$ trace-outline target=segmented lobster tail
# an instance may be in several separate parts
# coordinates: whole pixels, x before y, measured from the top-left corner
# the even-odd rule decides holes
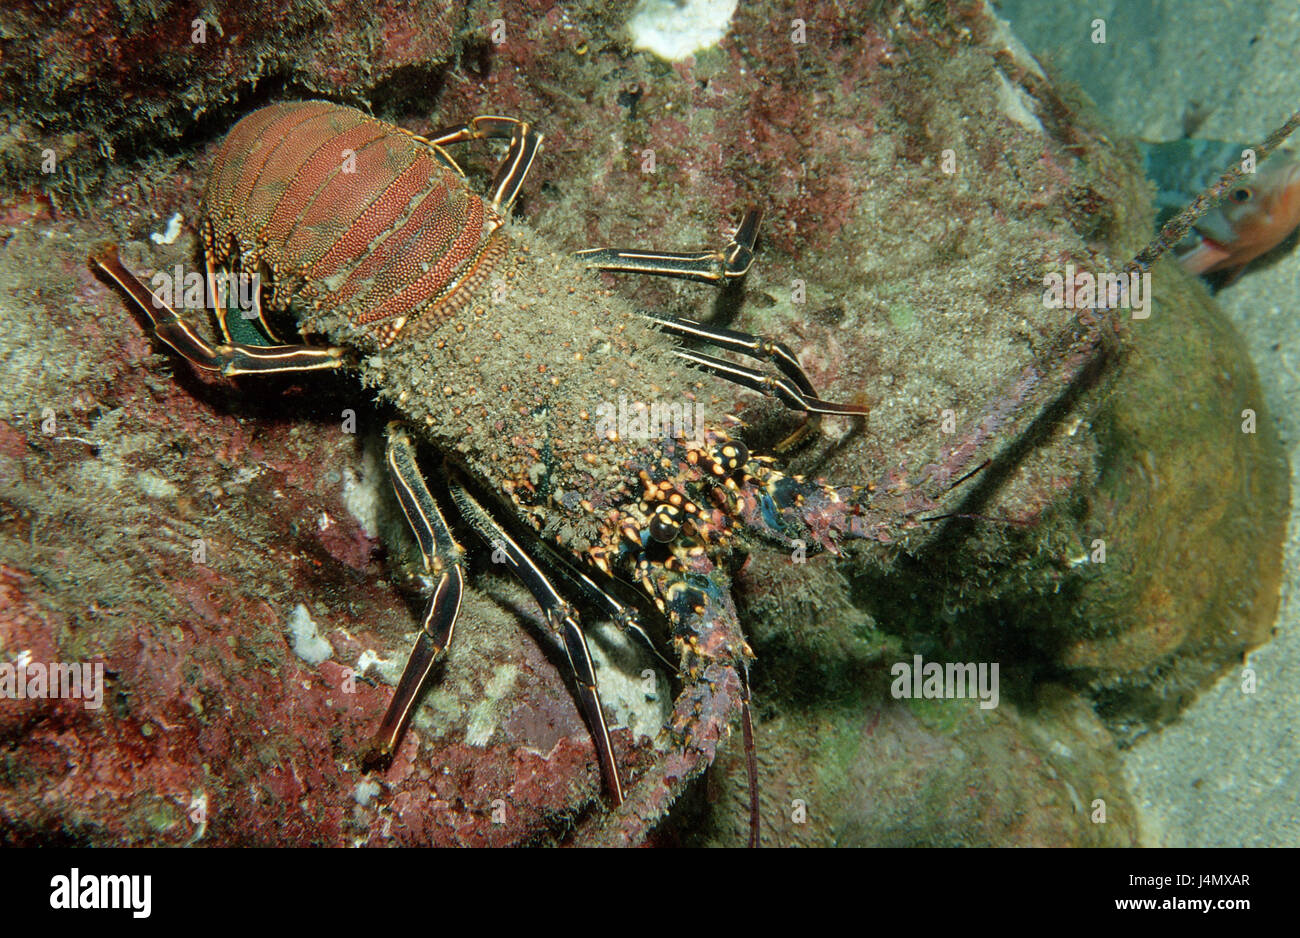
[[[460,301],[482,283],[507,250],[504,238],[496,233],[504,218],[469,187],[438,145],[350,108],[319,101],[272,105],[248,115],[235,126],[218,153],[205,192],[206,223],[203,234],[212,258],[219,263],[237,257],[246,269],[269,268],[276,288],[269,303],[279,308],[296,298],[345,312],[356,326],[369,328],[381,346],[391,343],[407,324],[423,317],[436,322],[456,313]]]

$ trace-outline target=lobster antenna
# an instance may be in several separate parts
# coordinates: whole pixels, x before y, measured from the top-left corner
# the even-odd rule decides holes
[[[990,457],[973,469],[969,471],[953,482],[949,484],[947,491],[951,491],[986,468],[993,462]]]
[[[990,516],[972,513],[960,513],[954,512],[915,519],[921,522],[930,522],[954,518],[982,521],[1001,524],[1018,525],[1026,527],[1030,526],[1034,523],[1027,520]]]
[[[747,661],[738,670],[741,680],[743,694],[742,701],[742,726],[749,794],[749,836],[748,847],[755,848],[759,847],[760,827],[760,810],[758,788],[758,775],[756,749],[750,705],[750,693]]]

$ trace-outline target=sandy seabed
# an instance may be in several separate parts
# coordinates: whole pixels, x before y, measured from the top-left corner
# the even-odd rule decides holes
[[[1300,399],[1300,251],[1293,251],[1252,271],[1216,296],[1224,311],[1246,340],[1292,470],[1292,506],[1286,541],[1280,609],[1273,640],[1247,655],[1259,685],[1255,694],[1242,693],[1242,672],[1234,669],[1199,697],[1175,723],[1143,738],[1123,754],[1126,776],[1139,810],[1143,844],[1150,846],[1300,846],[1300,673]],[[1181,137],[1186,114],[1199,115],[1193,136],[1247,143],[1260,141],[1296,108],[1298,80],[1294,50],[1300,47],[1300,6],[1253,0],[1146,0],[1104,0],[1082,7],[1068,0],[1010,0],[996,6],[1022,40],[1055,74],[1080,84],[1114,122],[1116,135],[1159,141]],[[1091,41],[1097,18],[1106,20],[1106,43]]]

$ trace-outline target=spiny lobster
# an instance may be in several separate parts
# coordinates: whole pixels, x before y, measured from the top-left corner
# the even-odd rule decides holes
[[[462,596],[465,555],[417,466],[414,435],[440,455],[461,521],[499,551],[539,603],[570,662],[613,809],[589,838],[593,842],[632,843],[643,839],[688,781],[708,766],[735,721],[744,727],[751,774],[751,839],[758,831],[747,673],[752,658],[731,597],[727,558],[750,540],[831,549],[843,538],[891,539],[936,503],[907,484],[837,487],[783,473],[773,458],[753,455],[729,431],[727,381],[766,394],[810,415],[863,415],[867,409],[820,400],[791,350],[777,341],[677,318],[638,313],[627,300],[599,288],[591,268],[681,277],[720,285],[746,275],[753,257],[761,214],[749,210],[724,249],[691,254],[611,249],[562,254],[509,216],[511,207],[539,150],[542,136],[521,120],[486,115],[425,138],[336,103],[280,103],[251,113],[235,126],[218,152],[206,187],[201,236],[221,342],[208,342],[122,265],[112,244],[90,258],[146,313],[158,338],[197,367],[231,376],[351,368],[404,418],[388,428],[387,465],[435,588],[412,652],[365,760],[381,764],[392,756],[435,660],[450,644]],[[624,794],[574,596],[626,629],[640,631],[638,604],[617,599],[616,579],[638,583],[669,623],[684,686],[673,705],[670,750]],[[603,402],[632,389],[712,415],[690,440],[661,433],[624,433],[595,418]],[[300,333],[325,337],[329,345],[280,342],[259,300],[245,323],[234,318],[218,286],[223,265],[271,275],[266,310],[293,312]],[[508,140],[508,153],[485,198],[475,193],[445,147],[488,137]],[[678,340],[709,344],[773,366],[765,371],[686,348]],[[524,523],[497,520],[501,510]]]

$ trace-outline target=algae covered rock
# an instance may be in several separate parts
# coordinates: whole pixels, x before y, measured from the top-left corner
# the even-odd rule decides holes
[[[722,43],[680,63],[631,52],[618,29],[628,9],[583,2],[541,15],[525,3],[375,7],[330,41],[310,5],[286,4],[305,18],[267,68],[289,99],[361,81],[379,112],[420,133],[489,112],[522,115],[547,134],[519,214],[556,245],[689,249],[726,243],[728,222],[750,203],[767,209],[759,257],[744,286],[713,295],[696,286],[605,277],[601,289],[631,292],[641,307],[716,321],[785,340],[826,398],[870,404],[866,422],[826,421],[778,460],[834,481],[927,493],[935,510],[897,519],[897,537],[808,557],[753,544],[735,557],[736,602],[759,659],[753,671],[765,842],[785,844],[1129,844],[1137,827],[1115,765],[1115,737],[1156,725],[1249,646],[1268,637],[1279,569],[1285,469],[1247,357],[1203,290],[1173,270],[1156,270],[1151,317],[1045,306],[1043,277],[1068,265],[1116,271],[1147,236],[1151,210],[1134,154],[1109,140],[1088,107],[1051,85],[981,2],[895,3],[817,10],[796,42],[782,4],[743,3]],[[42,199],[6,191],[0,252],[4,409],[0,416],[0,652],[104,662],[112,680],[103,710],[36,704],[4,710],[0,818],[11,842],[505,844],[558,841],[601,808],[592,750],[555,649],[541,643],[534,605],[486,562],[476,569],[455,647],[390,774],[363,777],[352,754],[378,718],[418,617],[418,586],[373,453],[385,412],[347,381],[208,382],[164,356],[83,261],[94,243],[112,236],[141,273],[194,263],[199,192],[213,141],[275,89],[241,90],[260,39],[231,41],[230,73],[203,72],[176,93],[153,71],[135,76],[137,98],[120,96],[120,55],[57,86],[66,97],[100,76],[125,113],[110,138],[137,163],[78,151],[104,180],[81,217],[62,215],[70,177],[59,176]],[[659,694],[638,691],[646,661],[612,649],[600,676],[607,703],[623,697],[614,747],[630,779],[645,768]],[[1000,702],[895,699],[890,669],[919,655],[930,661],[999,664]],[[713,804],[711,842],[744,837],[743,755],[736,737],[713,776],[663,834],[668,841]],[[734,409],[754,452],[771,452],[802,420],[737,388]],[[92,94],[83,127],[102,127],[116,112]],[[490,179],[489,156],[469,149],[463,161],[477,181]],[[123,31],[147,44],[150,26],[137,14]],[[179,239],[152,238],[178,213]],[[340,430],[344,410],[358,418],[357,435]],[[375,62],[357,50],[382,37]]]
[[[8,93],[0,97],[0,162],[13,185],[48,191],[57,200],[84,211],[93,186],[110,164],[160,150],[171,153],[202,119],[223,114],[257,87],[294,87],[306,92],[361,100],[420,94],[440,68],[457,54],[456,28],[466,14],[463,4],[445,0],[356,4],[305,0],[214,0],[201,4],[164,0],[60,0],[48,4],[19,0],[0,7],[0,34],[6,44],[0,79]],[[52,156],[55,170],[42,164]]]
[[[1134,846],[1137,838],[1137,818],[1124,786],[1111,736],[1082,697],[1050,686],[1028,712],[1004,703],[993,709],[981,709],[973,700],[897,701],[866,694],[812,710],[790,710],[763,724],[758,732],[762,818],[760,843],[765,846]],[[708,821],[696,821],[687,843],[742,844],[748,834],[748,798],[742,754],[729,750],[695,810],[708,810]]]
[[[1278,608],[1283,542],[1289,505],[1288,468],[1244,343],[1202,286],[1168,264],[1156,273],[1156,304],[1150,320],[1133,324],[1130,354],[1112,392],[1091,423],[1101,442],[1098,479],[1083,530],[1106,543],[1106,559],[1070,611],[1073,628],[1060,657],[1063,665],[1097,682],[1104,711],[1131,723],[1168,720],[1201,687],[1270,636]]]

